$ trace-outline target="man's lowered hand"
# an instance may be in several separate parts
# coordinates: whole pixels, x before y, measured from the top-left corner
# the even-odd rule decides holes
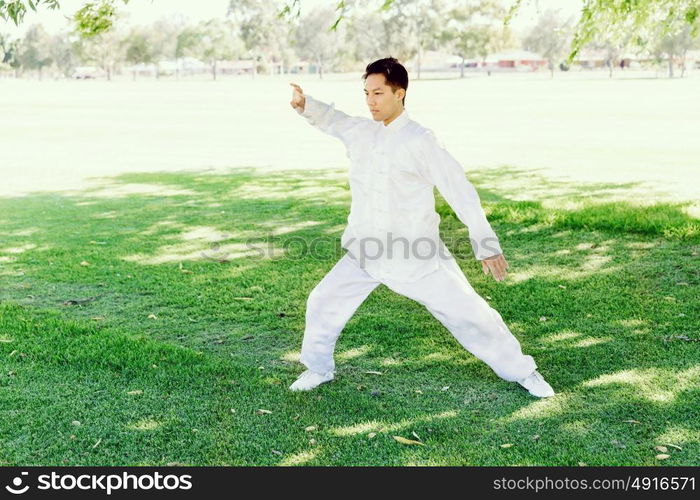
[[[504,279],[507,274],[507,269],[509,265],[502,253],[485,259],[481,261],[484,274],[488,274],[490,271],[496,281],[500,281]]]

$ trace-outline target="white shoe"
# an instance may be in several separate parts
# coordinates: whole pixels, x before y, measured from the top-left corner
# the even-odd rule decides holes
[[[547,383],[539,372],[536,370],[527,377],[517,382],[529,391],[529,393],[537,397],[548,397],[556,395],[553,388]]]
[[[323,383],[333,380],[334,376],[333,371],[323,374],[309,370],[305,370],[289,388],[291,391],[308,391],[318,386]]]

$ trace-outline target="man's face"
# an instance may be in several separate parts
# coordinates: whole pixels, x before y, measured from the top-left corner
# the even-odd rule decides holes
[[[405,95],[405,90],[400,88],[396,90],[396,93],[392,92],[392,88],[386,84],[385,78],[383,74],[369,74],[365,81],[364,91],[366,96],[366,102],[374,120],[379,121],[383,121],[398,114],[402,108],[402,99]]]

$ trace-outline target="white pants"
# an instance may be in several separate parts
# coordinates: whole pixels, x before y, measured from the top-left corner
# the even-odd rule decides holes
[[[447,328],[463,347],[490,366],[499,377],[508,381],[516,381],[525,378],[538,367],[531,356],[523,354],[519,343],[504,323],[499,313],[475,292],[453,257],[440,260],[440,268],[415,282],[402,283],[387,279],[380,281],[369,275],[350,254],[346,253],[316,286],[307,299],[306,324],[300,360],[306,367],[316,372],[325,373],[335,369],[333,354],[336,342],[344,326],[368,295],[381,283],[396,292],[422,304]]]

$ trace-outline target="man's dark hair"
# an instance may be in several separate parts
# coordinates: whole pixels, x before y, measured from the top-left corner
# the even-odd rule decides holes
[[[399,87],[407,91],[408,83],[408,73],[404,66],[396,59],[392,57],[375,60],[366,67],[366,71],[362,78],[365,79],[371,74],[383,74],[387,85],[389,85],[394,93]],[[405,95],[401,102],[405,107]]]

